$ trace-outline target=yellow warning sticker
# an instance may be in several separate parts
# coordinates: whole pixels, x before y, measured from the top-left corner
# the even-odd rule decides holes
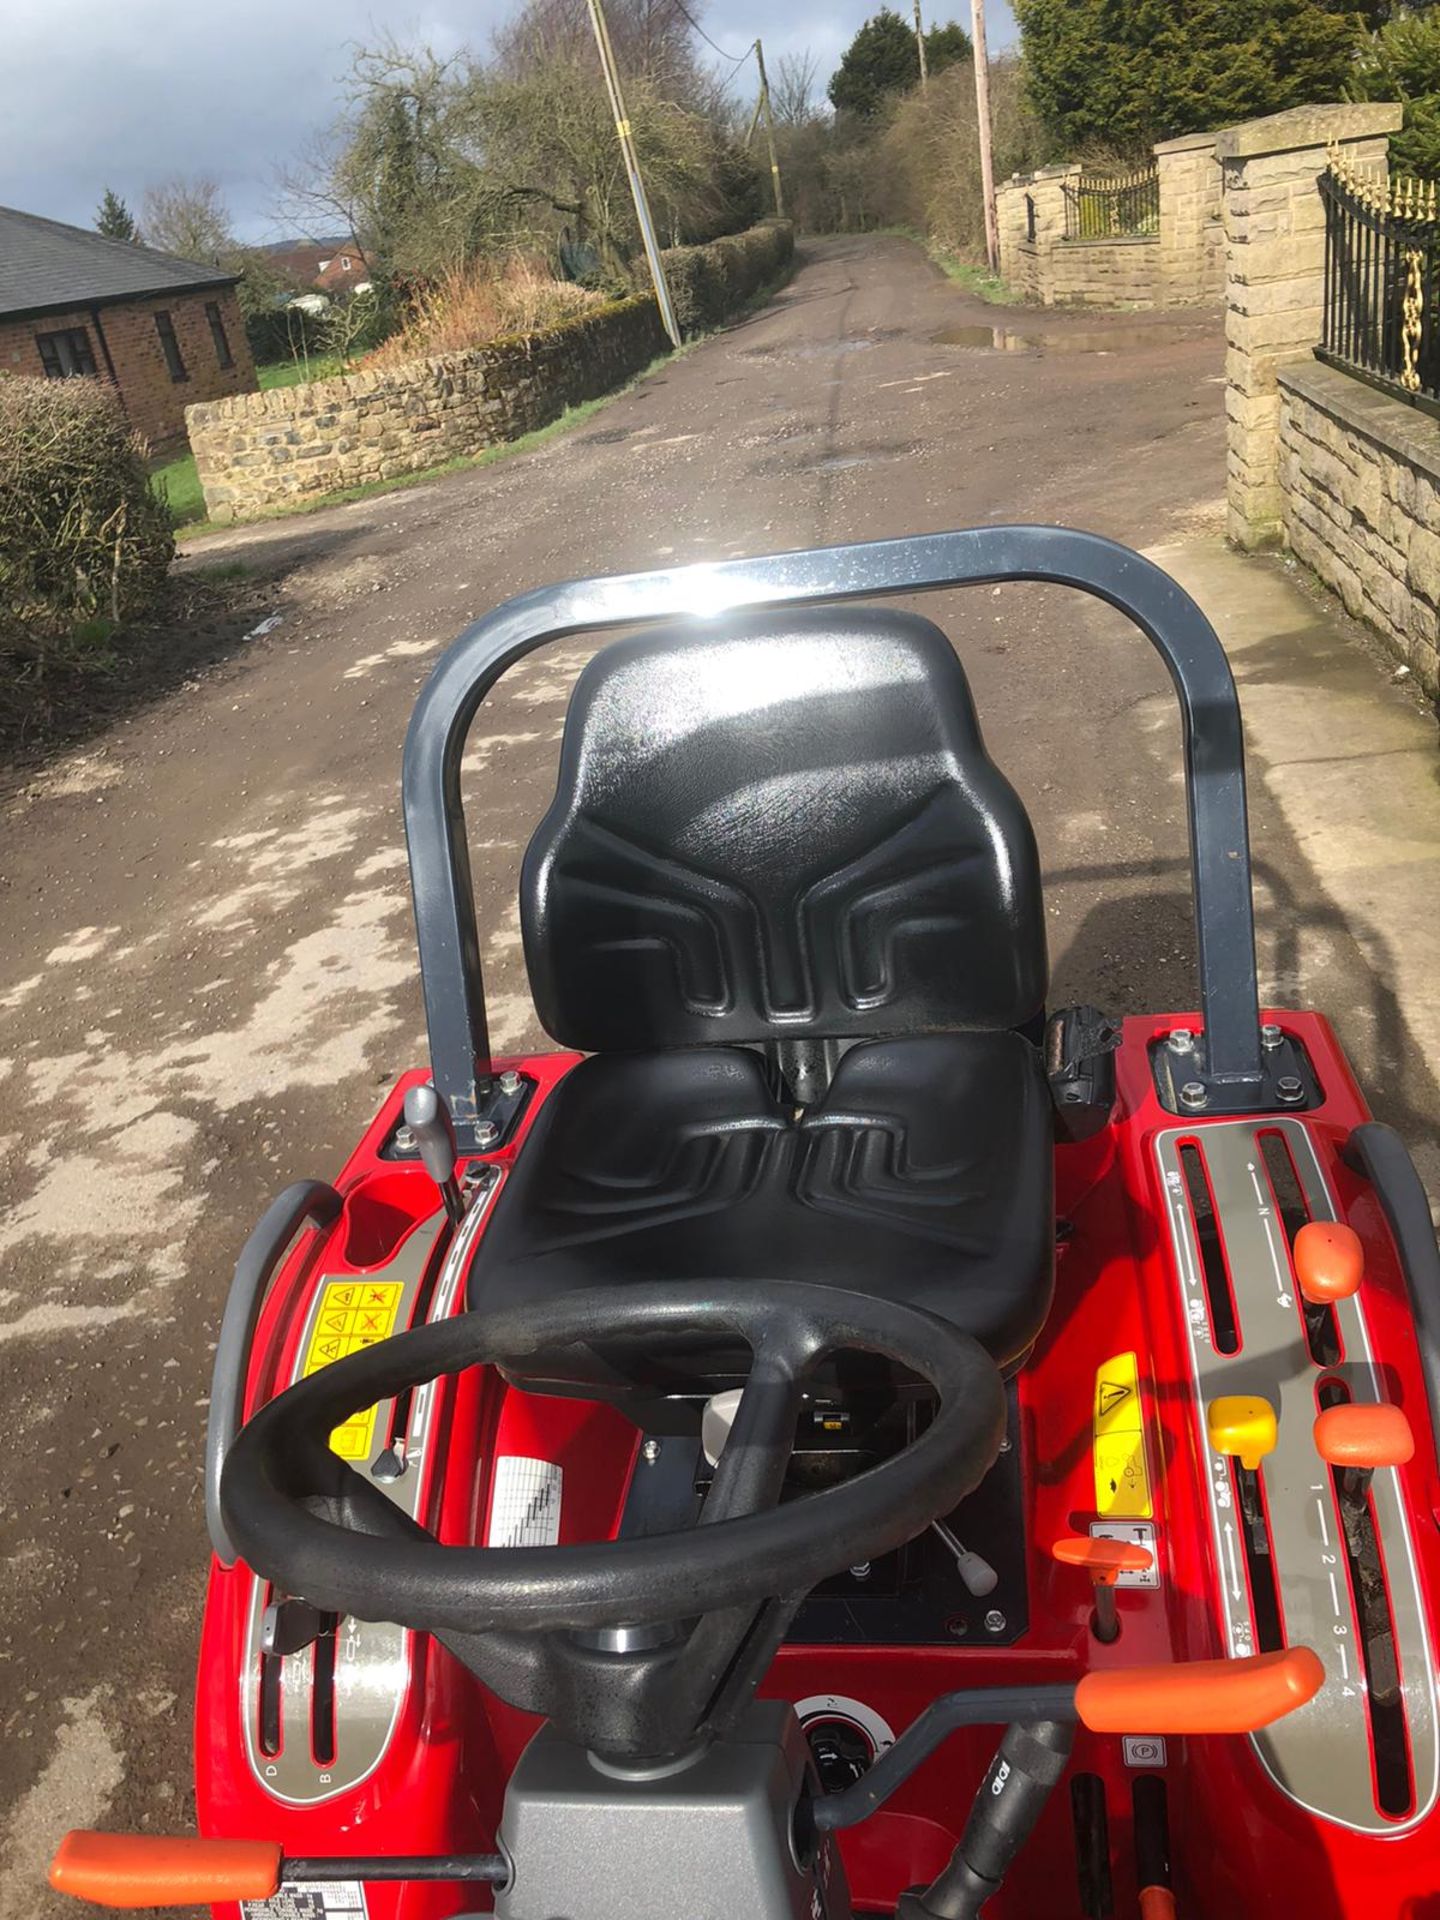
[[[1137,1355],[1132,1351],[1115,1356],[1097,1368],[1093,1420],[1093,1456],[1096,1512],[1103,1518],[1151,1518],[1153,1514],[1140,1395]]]
[[[306,1378],[331,1363],[384,1340],[394,1332],[405,1290],[403,1281],[332,1281],[325,1283],[313,1327],[303,1372]],[[366,1460],[371,1452],[377,1408],[372,1407],[354,1415],[331,1433],[331,1448],[346,1460]]]

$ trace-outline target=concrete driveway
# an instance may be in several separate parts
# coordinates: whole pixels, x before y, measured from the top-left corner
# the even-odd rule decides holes
[[[397,796],[401,739],[415,691],[436,653],[468,620],[510,593],[557,577],[1004,520],[1068,521],[1158,551],[1217,609],[1252,706],[1252,796],[1268,993],[1334,1015],[1371,1083],[1377,1109],[1416,1136],[1435,1135],[1440,1032],[1433,910],[1439,830],[1431,723],[1362,642],[1279,563],[1239,561],[1217,545],[1224,464],[1221,330],[1217,315],[1088,317],[1000,313],[958,293],[906,242],[882,238],[817,244],[773,306],[674,361],[571,435],[495,467],[307,519],[223,535],[203,553],[281,572],[282,623],[242,654],[47,772],[0,812],[0,1401],[6,1420],[0,1520],[7,1573],[0,1605],[0,1920],[45,1910],[36,1882],[55,1834],[73,1822],[183,1826],[190,1814],[188,1697],[206,1557],[198,1481],[211,1349],[233,1255],[269,1195],[293,1176],[332,1173],[395,1072],[423,1058]],[[1116,1012],[1194,1003],[1182,785],[1169,683],[1141,639],[1107,611],[1044,589],[1014,587],[929,601],[966,659],[991,747],[1034,814],[1048,874],[1055,1002],[1090,998]],[[520,957],[513,880],[524,838],[547,800],[567,690],[584,648],[531,661],[487,708],[471,752],[470,823],[496,1046],[537,1039]]]

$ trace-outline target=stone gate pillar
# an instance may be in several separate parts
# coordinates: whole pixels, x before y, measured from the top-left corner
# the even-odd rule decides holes
[[[1221,131],[1214,149],[1223,171],[1223,209],[1226,246],[1227,406],[1227,523],[1231,540],[1252,549],[1280,539],[1281,513],[1278,465],[1280,404],[1275,375],[1279,365],[1309,356],[1320,337],[1324,263],[1324,209],[1316,184],[1333,141],[1353,168],[1380,173],[1386,165],[1389,135],[1402,124],[1402,107],[1388,102],[1302,106]]]
[[[1224,251],[1221,227],[1221,169],[1215,153],[1216,135],[1212,132],[1187,135],[1158,144],[1153,148],[1158,176],[1159,239],[1159,273],[1154,304],[1174,308],[1218,301],[1224,292]]]

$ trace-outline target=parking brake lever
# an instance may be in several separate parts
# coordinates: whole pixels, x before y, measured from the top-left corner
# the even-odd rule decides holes
[[[422,1162],[439,1190],[451,1223],[458,1226],[464,1216],[464,1205],[455,1173],[457,1146],[449,1109],[431,1084],[417,1084],[407,1091],[404,1101],[404,1120],[415,1140]]]

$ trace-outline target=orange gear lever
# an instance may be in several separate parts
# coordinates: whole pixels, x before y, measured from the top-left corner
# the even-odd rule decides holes
[[[1305,1300],[1315,1306],[1327,1306],[1354,1295],[1359,1289],[1364,1271],[1364,1255],[1362,1243],[1353,1229],[1343,1223],[1331,1221],[1312,1221],[1301,1227],[1295,1236],[1292,1256],[1297,1282]]]
[[[1114,1590],[1121,1571],[1146,1572],[1154,1565],[1154,1555],[1149,1549],[1136,1543],[1076,1534],[1064,1536],[1053,1543],[1051,1553],[1057,1563],[1085,1568],[1093,1584],[1095,1606],[1093,1628],[1097,1639],[1110,1644],[1119,1637],[1119,1624]]]
[[[1396,1467],[1410,1461],[1416,1448],[1412,1428],[1404,1410],[1392,1404],[1342,1403],[1327,1408],[1316,1417],[1313,1429],[1314,1444],[1323,1461],[1339,1471],[1342,1498],[1362,1503],[1375,1468]]]
[[[206,1903],[268,1899],[279,1890],[282,1853],[279,1843],[111,1833],[75,1829],[64,1836],[49,1867],[49,1882],[56,1891],[113,1908],[202,1905]]]
[[[1076,1686],[1076,1710],[1081,1723],[1096,1733],[1126,1733],[1140,1727],[1154,1734],[1252,1733],[1306,1704],[1325,1682],[1325,1669],[1317,1654],[1308,1647],[1297,1646],[1246,1658],[1189,1662],[1163,1666],[1087,1673]]]

